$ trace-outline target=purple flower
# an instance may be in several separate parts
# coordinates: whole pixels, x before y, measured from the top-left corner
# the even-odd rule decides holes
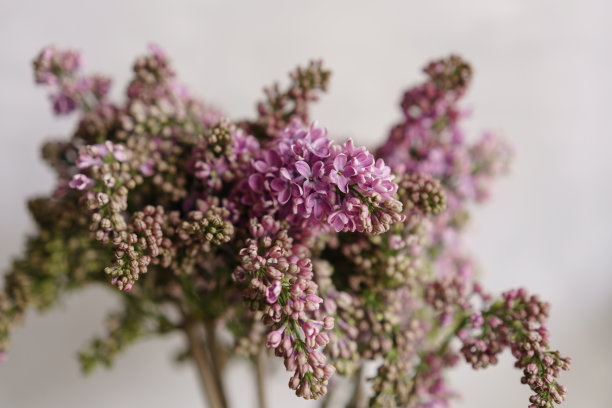
[[[197,161],[194,166],[195,171],[195,175],[196,177],[201,179],[205,179],[210,176],[211,172],[211,167],[207,162],[201,161]]]
[[[285,329],[286,325],[283,325],[278,329],[269,333],[268,334],[266,338],[266,346],[270,348],[277,348],[280,344],[282,340],[282,335]]]
[[[104,98],[108,93],[110,89],[111,84],[111,80],[109,78],[101,76],[93,76],[90,78],[92,82],[91,85],[91,92],[100,100]]]
[[[258,172],[263,173],[273,172],[277,170],[282,165],[282,161],[279,155],[276,151],[266,150],[261,158],[253,161],[253,166]]]
[[[102,164],[102,160],[87,153],[83,153],[78,155],[78,157],[76,161],[77,167],[82,170],[91,167],[91,166],[100,165]]]
[[[312,364],[321,365],[325,364],[325,363],[327,359],[325,355],[321,352],[317,350],[313,350],[309,352],[308,358]]]
[[[77,106],[75,100],[71,96],[64,92],[61,92],[51,95],[51,99],[54,112],[58,115],[65,115],[70,113],[75,110]]]
[[[147,159],[145,162],[139,165],[139,170],[142,175],[146,177],[149,177],[153,175],[154,171],[154,161],[151,159]]]
[[[307,320],[309,321],[304,322],[302,326],[302,330],[303,330],[305,336],[311,338],[315,336],[319,333],[321,326],[315,322],[311,320]]]
[[[344,153],[340,153],[334,158],[333,165],[333,169],[330,174],[331,181],[337,185],[341,192],[348,193],[348,185],[351,177],[355,176],[357,172],[353,166],[349,165],[347,167],[347,157]]]
[[[270,184],[273,191],[278,192],[278,200],[281,204],[285,204],[291,199],[292,195],[301,196],[303,192],[302,188],[298,185],[294,183],[292,178],[289,172],[286,168],[280,168],[280,177],[274,178]]]
[[[69,186],[74,189],[80,190],[84,190],[94,185],[94,181],[85,175],[80,173],[75,175],[74,175],[72,179],[69,183]]]
[[[113,146],[111,142],[105,142],[107,143],[91,145],[91,148],[92,152],[99,157],[105,157],[109,152],[113,150]]]
[[[130,153],[124,146],[120,145],[114,145],[112,151],[113,157],[117,160],[121,162],[124,162],[128,160],[130,155],[128,154]]]
[[[236,132],[234,141],[232,146],[232,150],[239,156],[244,155],[250,155],[254,153],[261,148],[256,138],[250,135],[246,135],[243,131],[240,130]]]
[[[479,312],[475,313],[470,316],[470,322],[472,327],[474,328],[478,328],[482,326],[484,322],[484,320],[482,314]]]
[[[67,50],[59,53],[59,64],[64,73],[69,74],[75,74],[80,68],[82,64],[82,59],[80,53],[71,50]]]
[[[276,303],[277,300],[281,292],[282,287],[280,281],[278,280],[274,280],[271,286],[269,286],[266,290],[266,301],[271,304]]]
[[[308,144],[308,149],[316,156],[323,158],[328,157],[330,153],[329,148],[330,141],[326,137],[321,137]]]
[[[329,202],[329,197],[328,192],[324,191],[314,191],[307,195],[305,202],[305,207],[307,212],[309,213],[312,211],[315,219],[320,220],[327,214],[331,211],[331,206]]]
[[[327,137],[327,129],[324,127],[319,127],[317,121],[313,121],[309,129],[310,142],[308,145],[309,150],[315,155],[321,158],[325,158],[329,156],[330,153],[329,150],[330,141]]]
[[[315,188],[316,182],[320,180],[323,175],[323,171],[324,166],[323,162],[319,161],[315,162],[312,168],[304,161],[297,161],[295,164],[296,171],[304,178],[303,188],[305,192]]]
[[[328,221],[332,226],[336,232],[338,232],[342,231],[349,222],[349,217],[345,214],[343,210],[339,210],[334,212],[329,216]]]
[[[248,183],[249,187],[255,192],[258,193],[262,193],[265,189],[265,180],[264,176],[258,173],[256,173],[249,176]]]

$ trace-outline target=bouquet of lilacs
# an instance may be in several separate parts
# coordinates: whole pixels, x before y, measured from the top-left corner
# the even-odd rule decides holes
[[[191,95],[178,81],[165,53],[153,45],[148,54],[136,60],[124,103],[116,104],[107,98],[111,81],[103,76],[82,74],[80,54],[47,47],[34,59],[35,82],[50,87],[53,111],[62,116],[78,112],[78,125],[69,139],[45,143],[41,153],[58,176],[52,194],[28,202],[39,231],[27,241],[25,254],[13,262],[0,295],[0,356],[4,357],[10,330],[21,321],[28,306],[42,310],[55,305],[64,293],[98,282],[113,288],[123,301],[121,310],[108,316],[108,335],[96,339],[79,354],[84,371],[107,364],[136,339],[180,331],[186,335],[187,347],[176,358],[195,361],[211,408],[228,407],[222,369],[230,357],[245,356],[256,366],[260,408],[265,408],[265,359],[274,354],[290,373],[289,386],[300,398],[321,399],[326,406],[338,384],[355,387],[346,406],[399,407],[442,407],[456,394],[444,383],[444,370],[463,360],[477,369],[496,363],[500,353],[509,348],[522,374],[521,381],[531,387],[530,407],[552,407],[565,399],[566,389],[556,381],[561,370],[567,370],[571,360],[550,349],[546,323],[550,305],[522,289],[510,290],[495,298],[474,281],[474,264],[460,244],[470,204],[488,199],[492,179],[506,171],[511,150],[492,132],[468,144],[459,125],[466,112],[458,106],[471,81],[471,66],[455,55],[426,65],[426,81],[404,93],[401,105],[403,119],[393,127],[385,143],[373,152],[349,141],[333,141],[326,128],[309,118],[309,106],[327,89],[330,74],[318,60],[290,73],[290,85],[267,87],[254,119],[232,120]]]

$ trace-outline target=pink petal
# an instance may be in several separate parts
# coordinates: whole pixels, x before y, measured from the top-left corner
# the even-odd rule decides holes
[[[285,188],[285,189],[281,191],[278,198],[280,203],[282,204],[286,204],[289,200],[291,197],[291,189],[289,188]]]
[[[318,178],[322,176],[324,171],[324,166],[322,161],[316,161],[312,167],[312,174],[313,178]]]
[[[324,211],[324,205],[321,203],[317,201],[314,204],[314,215],[316,219],[321,219],[323,215]]]
[[[279,178],[275,178],[270,184],[270,185],[273,190],[278,192],[283,190],[287,189],[287,181],[283,180]]]
[[[292,179],[292,178],[289,172],[286,168],[281,168],[280,171],[280,176],[284,178],[291,181]]]
[[[268,167],[267,163],[263,162],[265,161],[258,160],[253,163],[253,167],[259,172],[263,172],[262,173],[267,171]]]
[[[336,182],[340,190],[341,191],[346,194],[347,192],[348,194],[348,187],[347,189],[348,180],[343,176],[338,176]]]
[[[300,175],[307,179],[311,178],[311,173],[310,166],[304,161],[297,161],[295,165],[296,169]]]
[[[345,167],[342,172],[344,177],[352,177],[356,175],[357,173],[356,169],[354,167],[350,166],[346,167]]]
[[[342,171],[347,161],[347,158],[345,154],[341,153],[335,157],[333,164],[334,164],[334,168],[338,171]]]
[[[249,177],[248,182],[248,183],[252,190],[257,192],[261,192],[263,191],[265,187],[264,180],[263,176],[259,174],[254,174]]]

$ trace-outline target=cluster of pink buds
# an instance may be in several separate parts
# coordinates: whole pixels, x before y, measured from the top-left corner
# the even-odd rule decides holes
[[[33,63],[36,83],[52,86],[58,88],[51,96],[52,105],[55,113],[59,115],[69,114],[78,108],[89,108],[105,98],[110,88],[110,79],[98,75],[86,76],[81,75],[80,70],[82,63],[80,54],[71,50],[59,51],[52,47],[44,48]]]
[[[317,295],[318,286],[313,280],[312,264],[305,247],[293,243],[286,230],[281,229],[280,223],[269,216],[264,216],[260,224],[255,219],[251,223],[250,230],[254,237],[247,240],[247,246],[240,251],[241,265],[236,268],[233,275],[235,280],[249,283],[244,295],[253,310],[261,310],[264,314],[264,322],[274,327],[266,336],[266,345],[274,350],[276,355],[283,358],[287,370],[294,372],[289,384],[299,396],[309,399],[325,394],[328,380],[335,371],[335,367],[326,363],[327,357],[319,350],[329,343],[329,336],[326,331],[334,328],[334,318],[328,315],[317,321],[315,314],[319,309],[323,299]]]
[[[461,351],[467,361],[475,368],[481,368],[497,362],[497,355],[505,349],[510,348],[516,360],[515,366],[523,370],[522,382],[530,386],[535,394],[530,397],[530,408],[542,407],[551,408],[554,403],[560,404],[565,398],[566,388],[556,381],[562,370],[568,370],[572,359],[561,356],[559,352],[550,350],[549,345],[549,334],[545,324],[547,320],[550,307],[548,303],[542,302],[536,295],[528,295],[524,288],[505,292],[502,299],[481,313],[474,314],[470,318],[471,328],[461,333],[463,344]]]

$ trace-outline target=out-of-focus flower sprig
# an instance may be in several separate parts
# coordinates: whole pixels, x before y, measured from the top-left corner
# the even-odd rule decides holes
[[[476,369],[496,363],[498,354],[509,347],[523,373],[522,381],[534,391],[530,407],[551,407],[565,399],[566,389],[556,382],[561,370],[567,370],[571,360],[550,349],[546,322],[549,306],[522,290],[506,292],[499,301],[483,290],[474,277],[475,264],[463,248],[461,237],[471,203],[488,199],[493,179],[507,171],[512,151],[499,137],[491,133],[470,144],[459,125],[465,114],[459,104],[472,79],[471,66],[458,55],[432,62],[425,69],[426,81],[404,93],[401,104],[403,119],[392,128],[388,140],[373,153],[349,140],[339,144],[328,137],[327,129],[310,119],[309,106],[328,86],[330,72],[318,61],[296,69],[286,90],[277,85],[265,90],[266,99],[257,105],[257,118],[235,122],[193,96],[179,82],[166,54],[156,45],[136,60],[124,103],[112,103],[107,97],[110,81],[104,77],[83,75],[80,53],[46,47],[34,61],[35,82],[52,88],[52,105],[57,115],[80,112],[77,126],[70,139],[46,143],[42,156],[57,173],[57,184],[49,197],[30,201],[30,210],[38,226],[38,235],[29,238],[24,255],[13,263],[0,296],[0,358],[4,358],[9,336],[28,307],[49,308],[66,292],[93,283],[110,282],[122,299],[123,309],[109,316],[107,336],[94,339],[79,357],[86,372],[100,364],[111,365],[117,354],[140,338],[182,331],[189,345],[179,358],[194,360],[212,408],[228,406],[222,371],[229,356],[249,356],[257,367],[260,408],[265,408],[263,358],[270,349],[292,374],[288,384],[301,398],[316,399],[335,391],[334,374],[355,378],[355,395],[347,406],[357,406],[367,399],[361,389],[362,374],[369,364],[375,366],[370,407],[445,407],[457,393],[444,384],[444,370],[464,359]]]
[[[264,89],[266,99],[256,104],[259,116],[255,122],[245,122],[251,132],[260,137],[265,138],[269,137],[274,138],[287,126],[296,119],[303,123],[310,123],[309,104],[319,99],[320,93],[327,90],[331,72],[323,67],[323,60],[312,61],[305,67],[298,67],[289,74],[291,83],[286,90],[282,90],[278,83]]]
[[[550,350],[549,343],[549,333],[545,325],[550,309],[549,304],[541,301],[534,295],[528,295],[524,288],[505,292],[502,299],[494,303],[483,311],[472,315],[466,328],[457,332],[463,343],[461,351],[467,362],[475,368],[483,368],[497,362],[497,355],[506,348],[510,348],[516,360],[515,367],[523,370],[522,383],[529,385],[535,394],[530,397],[530,408],[543,407],[553,407],[553,403],[559,404],[565,400],[567,389],[556,381],[562,370],[568,370],[571,362],[570,358],[561,356],[559,352]]]

